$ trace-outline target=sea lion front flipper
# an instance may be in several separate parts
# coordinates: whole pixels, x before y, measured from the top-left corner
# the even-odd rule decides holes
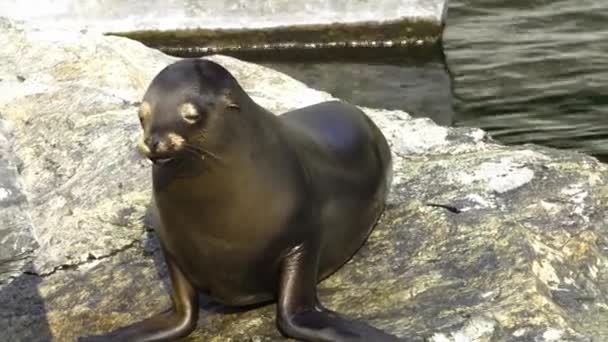
[[[277,323],[281,331],[289,337],[306,341],[330,341],[335,342],[354,341],[395,342],[401,340],[396,337],[364,323],[343,316],[335,312],[326,309],[318,301],[316,291],[316,285],[319,250],[313,245],[302,244],[292,249],[282,262],[279,289],[279,296],[277,306]]]
[[[109,342],[130,341],[166,341],[185,336],[192,332],[196,325],[198,317],[198,308],[197,295],[196,291],[192,285],[186,278],[175,262],[169,257],[167,253],[164,253],[168,268],[173,289],[171,295],[173,304],[172,308],[162,313],[139,322],[123,327],[104,335],[83,337],[78,340],[82,342],[99,342],[104,341]]]

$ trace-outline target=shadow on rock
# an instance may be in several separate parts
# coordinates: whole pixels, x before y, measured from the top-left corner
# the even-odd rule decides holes
[[[39,292],[38,287],[42,280],[39,276],[30,274],[22,274],[15,279],[10,283],[0,288],[0,339],[4,341],[51,341],[52,337],[47,317],[47,311],[44,301]]]

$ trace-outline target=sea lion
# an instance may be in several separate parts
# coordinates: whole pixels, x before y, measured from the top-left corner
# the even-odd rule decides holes
[[[316,285],[347,262],[366,240],[383,210],[392,175],[391,153],[385,137],[373,122],[357,107],[337,101],[320,103],[276,116],[253,101],[224,67],[205,59],[184,59],[167,66],[155,76],[145,94],[139,112],[143,133],[140,149],[152,162],[153,196],[161,221],[157,231],[172,283],[173,310],[88,340],[119,341],[146,341],[169,340],[188,335],[195,327],[198,315],[197,293],[203,293],[226,305],[243,306],[271,301],[277,301],[277,326],[285,336],[306,341],[398,341],[397,337],[324,308],[317,299]]]

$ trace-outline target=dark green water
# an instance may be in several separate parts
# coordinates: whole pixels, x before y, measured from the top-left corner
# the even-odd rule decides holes
[[[328,62],[262,63],[289,74],[313,87],[325,90],[337,96],[361,105],[384,108],[404,109],[415,116],[429,116],[442,125],[482,127],[499,141],[509,144],[533,143],[566,149],[574,149],[595,155],[608,162],[608,0],[518,0],[514,1],[464,0],[451,0],[443,42],[444,55],[425,62],[410,62],[406,56],[393,56],[384,62],[362,63]]]
[[[314,88],[326,91],[337,97],[356,104],[373,108],[400,109],[405,111],[416,117],[429,117],[439,124],[449,126],[453,121],[452,96],[450,86],[450,79],[442,60],[436,59],[423,62],[416,62],[404,58],[400,60],[382,61],[372,64],[357,62],[334,62],[260,63],[283,72],[305,83]]]
[[[450,3],[447,26],[444,35],[444,49],[453,81],[455,125],[480,127],[491,133],[497,140],[510,144],[529,142],[567,149],[575,149],[596,155],[604,160],[608,160],[608,0],[533,0],[503,1],[457,0]]]

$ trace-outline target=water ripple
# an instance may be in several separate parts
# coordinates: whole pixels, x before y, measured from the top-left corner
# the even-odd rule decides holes
[[[520,143],[533,142],[561,148],[572,148],[608,158],[608,24],[608,1],[602,0],[571,1],[567,0],[525,0],[499,2],[486,0],[453,0],[450,5],[444,40],[447,62],[453,78],[457,125],[475,126],[485,128],[496,138],[506,143]]]

